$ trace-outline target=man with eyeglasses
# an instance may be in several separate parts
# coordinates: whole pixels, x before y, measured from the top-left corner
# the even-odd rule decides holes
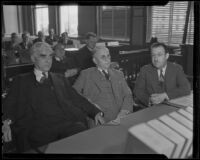
[[[137,78],[134,90],[134,94],[139,102],[141,104],[145,106],[150,106],[156,104],[162,103],[163,101],[183,96],[190,94],[190,85],[180,65],[172,63],[167,61],[169,57],[169,53],[168,53],[166,45],[162,43],[153,43],[150,48],[151,52],[151,56],[152,64],[149,64],[142,67],[139,74],[138,78]]]

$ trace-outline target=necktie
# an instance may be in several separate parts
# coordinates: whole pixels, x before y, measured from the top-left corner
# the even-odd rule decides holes
[[[104,70],[102,70],[102,71],[105,76],[108,81],[109,79],[109,74]]]
[[[47,74],[46,76],[45,72],[42,72],[42,76],[40,80],[40,83],[43,83],[47,78]]]
[[[160,69],[160,76],[159,80],[160,82],[164,82],[164,78],[163,71],[164,70]]]
[[[160,84],[162,91],[165,91],[164,84],[164,79],[163,70],[161,68],[160,73],[160,77],[159,78]]]

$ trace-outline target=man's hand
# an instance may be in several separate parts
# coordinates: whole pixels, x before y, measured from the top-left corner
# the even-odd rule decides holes
[[[70,69],[66,70],[65,75],[66,78],[71,77],[77,74],[78,73],[78,69],[74,68],[72,69]]]
[[[118,119],[122,118],[126,116],[128,115],[126,114],[132,113],[130,111],[126,110],[122,110],[118,113],[117,118]]]
[[[11,130],[10,125],[6,119],[3,123],[2,130],[3,135],[2,136],[2,140],[6,142],[10,142],[12,139]]]
[[[102,112],[99,112],[95,117],[95,123],[96,125],[100,124],[104,124],[105,122],[105,121],[102,115]]]
[[[161,103],[165,100],[167,99],[168,100],[169,99],[166,93],[155,93],[157,94],[152,94],[150,97],[150,102],[153,104],[157,104]]]

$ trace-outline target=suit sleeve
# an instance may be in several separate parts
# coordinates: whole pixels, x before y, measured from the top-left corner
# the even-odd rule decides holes
[[[73,86],[73,87],[78,93],[83,94],[84,85],[86,80],[86,74],[84,74],[84,70],[83,72],[82,70],[79,76]]]
[[[122,82],[122,86],[123,96],[124,94],[123,98],[123,102],[122,107],[121,109],[130,111],[131,113],[133,110],[133,98],[131,90],[128,85],[124,77],[123,73],[121,73]]]
[[[187,79],[184,73],[182,68],[179,66],[177,66],[176,82],[176,86],[178,86],[168,91],[167,92],[168,97],[171,99],[176,98],[182,96],[184,96],[190,94],[190,90],[191,90],[189,81]]]
[[[18,76],[16,77],[15,77],[13,81],[7,96],[6,97],[3,102],[3,106],[2,107],[3,113],[2,120],[9,119],[11,119],[13,123],[16,119],[15,114],[16,116],[18,105],[17,107],[18,102],[18,98],[19,94],[18,95],[19,87],[19,82],[20,77]]]
[[[70,93],[71,97],[70,97],[72,101],[76,106],[77,107],[79,108],[90,117],[94,119],[94,117],[97,116],[95,115],[101,111],[96,107],[96,106],[91,103],[84,97],[80,94],[72,87],[71,86]]]
[[[146,83],[145,68],[141,68],[139,75],[136,80],[135,86],[134,88],[134,92],[133,90],[135,97],[136,95],[136,99],[140,101],[139,102],[145,105],[146,106],[148,106],[149,96],[146,91]]]

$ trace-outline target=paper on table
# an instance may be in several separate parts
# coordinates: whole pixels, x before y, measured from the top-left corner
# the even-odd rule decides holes
[[[193,93],[190,94],[190,95],[178,98],[169,100],[167,103],[173,105],[171,106],[176,105],[177,105],[177,107],[185,106],[186,107],[193,107]]]
[[[173,153],[172,158],[179,158],[182,150],[184,146],[184,144],[186,140],[185,138],[180,135],[172,129],[168,127],[166,126],[168,125],[166,125],[160,121],[156,119],[154,119],[147,122],[147,124],[153,128],[158,132],[162,134],[162,135],[166,137],[174,143],[176,144],[175,151]]]
[[[192,143],[193,137],[193,132],[181,124],[179,123],[178,122],[167,115],[162,115],[164,116],[159,117],[159,121],[160,120],[163,122],[175,131],[181,135],[185,138],[187,139],[187,141],[184,147],[184,150],[182,151],[181,158],[186,158],[187,154]]]
[[[150,127],[146,124],[144,123],[140,123],[142,124],[139,124],[130,128],[129,130],[130,136],[136,137],[138,139],[144,144],[149,147],[149,149],[153,150],[155,153],[162,154],[166,155],[169,159],[170,158],[172,154],[175,147],[175,144],[173,143],[165,137],[160,134],[155,130]],[[131,143],[129,142],[128,141],[129,145],[129,149],[131,147]],[[141,151],[142,152],[138,154],[140,154],[143,152]],[[136,145],[135,147],[137,147]]]

